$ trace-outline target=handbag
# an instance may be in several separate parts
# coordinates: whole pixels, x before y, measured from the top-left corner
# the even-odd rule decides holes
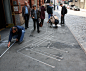
[[[58,24],[59,22],[59,20],[55,19],[54,15],[53,17],[55,20],[55,24]]]
[[[42,27],[42,22],[41,23],[40,21],[39,26]]]

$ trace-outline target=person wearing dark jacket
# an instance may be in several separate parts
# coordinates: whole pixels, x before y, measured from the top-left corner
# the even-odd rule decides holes
[[[51,18],[49,17],[53,15],[53,10],[51,6],[51,3],[47,8],[48,15],[48,19]]]
[[[65,5],[64,7],[62,3],[59,5],[62,7],[61,14],[61,24],[64,24],[64,20],[65,14]]]
[[[11,28],[10,31],[8,43],[8,48],[10,45],[12,37],[15,39],[16,38],[17,43],[19,41],[20,44],[23,40],[25,31],[24,27],[20,26],[15,26]]]
[[[33,5],[34,8],[31,13],[31,16],[33,20],[34,24],[34,31],[36,28],[36,24],[34,23],[37,23],[37,32],[39,33],[40,32],[39,27],[39,21],[40,15],[40,11],[36,9],[36,5]]]
[[[46,10],[44,6],[42,4],[41,9],[41,15],[40,15],[42,26],[45,18],[45,12]]]
[[[22,15],[25,21],[25,29],[29,28],[28,24],[29,24],[28,20],[29,22],[30,11],[30,7],[27,2],[28,1],[23,2],[25,3],[25,6],[22,7]]]

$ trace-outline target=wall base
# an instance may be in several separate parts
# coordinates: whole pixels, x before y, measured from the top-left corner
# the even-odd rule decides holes
[[[22,16],[22,14],[15,14],[15,21],[16,25],[23,25],[25,22]]]

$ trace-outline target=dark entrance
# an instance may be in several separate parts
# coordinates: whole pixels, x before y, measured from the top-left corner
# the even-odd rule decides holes
[[[41,6],[40,1],[40,0],[39,1],[39,6]]]
[[[29,0],[30,8],[32,8],[31,1],[32,0]]]
[[[3,0],[0,0],[0,29],[3,28],[7,27],[6,26],[6,23],[4,11],[3,6]]]

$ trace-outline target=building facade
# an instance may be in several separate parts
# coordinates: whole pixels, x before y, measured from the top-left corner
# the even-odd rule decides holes
[[[75,5],[78,6],[79,8],[86,9],[86,0],[71,0],[71,2],[69,2],[69,5]],[[69,0],[70,1],[70,0]]]
[[[12,1],[10,0],[0,0],[0,29],[3,28],[5,28],[8,24],[12,24],[15,23],[14,16],[11,14],[13,14]]]
[[[28,0],[28,2],[31,8],[33,8],[31,7],[35,4],[37,7],[38,9],[39,7],[40,6],[45,3],[45,0]]]
[[[0,0],[0,10],[1,8],[0,13],[1,13],[0,16],[0,29],[3,28],[5,28],[7,25],[12,24],[16,25],[20,25],[24,23],[24,20],[22,16],[22,7],[24,6],[24,2],[27,1],[28,1],[29,6],[30,4],[31,9],[34,4],[37,6],[38,9],[42,4],[46,3],[50,3],[50,0]]]

